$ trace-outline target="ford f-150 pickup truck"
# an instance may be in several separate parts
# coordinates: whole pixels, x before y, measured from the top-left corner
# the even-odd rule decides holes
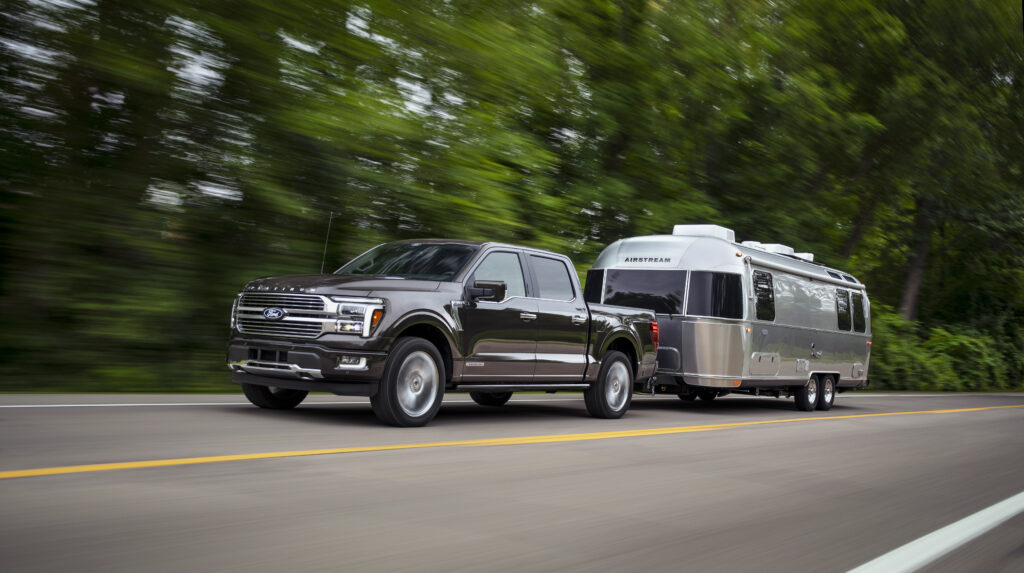
[[[260,278],[245,285],[233,304],[227,361],[233,378],[253,405],[280,410],[297,406],[311,390],[369,397],[375,415],[383,422],[398,426],[422,426],[437,414],[445,391],[466,391],[480,405],[502,406],[515,391],[583,390],[587,410],[595,417],[619,418],[628,410],[632,395],[656,370],[658,328],[652,311],[586,303],[570,259],[558,254],[515,245],[437,239],[386,243],[369,250],[331,274]]]

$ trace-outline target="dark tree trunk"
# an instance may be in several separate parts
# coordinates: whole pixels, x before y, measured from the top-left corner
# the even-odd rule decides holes
[[[865,154],[859,166],[855,179],[865,191],[860,201],[857,215],[853,222],[853,227],[841,252],[842,258],[849,258],[859,244],[866,230],[873,222],[878,200],[874,187],[865,181],[873,162],[875,148],[871,148]]]
[[[916,210],[913,234],[911,242],[912,252],[908,267],[907,276],[899,305],[899,312],[904,319],[912,321],[917,319],[919,294],[923,283],[924,271],[931,245],[931,233],[930,200],[919,198],[916,201]]]

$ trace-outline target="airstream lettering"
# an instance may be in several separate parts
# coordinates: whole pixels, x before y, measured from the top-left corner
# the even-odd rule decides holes
[[[830,410],[837,392],[866,387],[871,341],[869,302],[864,285],[851,275],[814,262],[811,253],[797,253],[786,245],[752,242],[737,243],[732,230],[712,225],[676,225],[672,234],[621,239],[606,248],[588,273],[586,295],[590,302],[654,309],[660,328],[657,375],[646,388],[653,392],[674,392],[684,400],[711,399],[732,392],[756,395],[794,396],[799,410]]]

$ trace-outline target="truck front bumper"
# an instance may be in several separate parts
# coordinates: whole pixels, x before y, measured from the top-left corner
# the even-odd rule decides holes
[[[331,392],[336,394],[367,396],[375,394],[388,355],[384,352],[332,348],[319,345],[243,339],[235,339],[228,344],[227,362],[234,382],[303,390]]]

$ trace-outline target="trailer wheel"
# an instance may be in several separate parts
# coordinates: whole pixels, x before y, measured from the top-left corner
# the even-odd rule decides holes
[[[293,408],[302,402],[309,393],[306,391],[272,387],[244,383],[241,384],[243,392],[246,397],[251,403],[262,408],[271,409],[289,409]]]
[[[701,400],[706,401],[712,401],[720,395],[718,390],[703,388],[699,390],[697,394]]]
[[[504,405],[512,397],[512,392],[468,392],[473,401],[480,405],[496,407]]]
[[[818,399],[818,378],[815,376],[811,376],[805,385],[796,389],[794,393],[795,402],[798,410],[803,411],[812,411],[816,408]]]
[[[833,376],[829,375],[825,375],[820,378],[819,387],[820,385],[817,406],[818,410],[826,411],[831,409],[833,405],[835,397],[835,380]]]
[[[691,391],[688,393],[679,393],[678,396],[681,400],[691,402],[697,399],[698,395],[696,391]]]
[[[395,343],[388,357],[378,392],[370,400],[373,411],[381,421],[391,425],[403,427],[423,426],[432,420],[440,408],[445,388],[445,374],[443,361],[437,348],[427,340],[417,337],[402,337]]]
[[[623,353],[616,351],[609,351],[605,356],[597,380],[584,391],[584,397],[587,410],[593,417],[612,419],[621,418],[628,409],[631,401],[633,385],[633,378],[630,361]]]

